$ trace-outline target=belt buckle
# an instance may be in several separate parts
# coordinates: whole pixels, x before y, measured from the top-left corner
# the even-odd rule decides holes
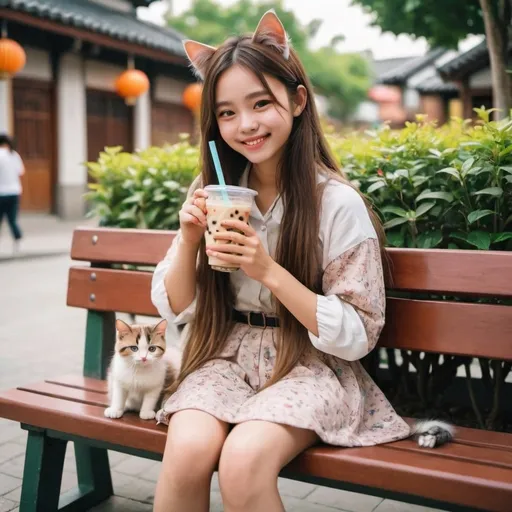
[[[250,327],[253,327],[266,328],[266,317],[264,313],[260,312],[256,313],[257,312],[249,312],[248,316],[247,317],[248,323]],[[257,315],[257,314],[261,315],[261,316],[263,320],[263,326],[253,325],[251,321],[251,315],[253,315],[253,314]]]

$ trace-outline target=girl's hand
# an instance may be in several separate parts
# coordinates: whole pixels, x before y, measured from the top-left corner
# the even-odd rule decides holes
[[[226,220],[221,223],[222,227],[235,229],[241,232],[231,231],[215,233],[214,238],[218,243],[206,247],[208,255],[213,256],[225,262],[238,264],[247,276],[262,283],[267,278],[275,262],[268,254],[264,248],[254,229],[243,221],[235,220]]]
[[[186,200],[179,213],[181,236],[183,241],[192,245],[199,245],[206,229],[207,224],[206,217],[206,203],[207,193],[202,189],[196,189],[193,196]]]

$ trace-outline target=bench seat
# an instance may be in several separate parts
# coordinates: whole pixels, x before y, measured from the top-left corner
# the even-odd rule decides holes
[[[506,512],[512,511],[512,434],[459,428],[455,442],[434,450],[420,449],[413,440],[406,440],[373,447],[342,449],[322,445],[308,450],[293,461],[283,471],[282,476],[348,490],[371,493],[373,489],[387,489],[387,496],[412,502],[426,503],[425,498],[434,506],[445,507],[452,505],[447,510],[467,509]],[[44,429],[47,436],[72,441],[82,440],[93,446],[115,450],[160,460],[164,450],[166,427],[151,421],[140,420],[137,415],[129,413],[119,420],[106,419],[102,413],[107,405],[107,381],[74,375],[69,375],[0,392],[0,416],[34,427]]]

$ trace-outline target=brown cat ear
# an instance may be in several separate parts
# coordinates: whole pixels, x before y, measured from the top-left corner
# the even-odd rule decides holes
[[[273,9],[271,9],[264,14],[259,23],[254,33],[252,40],[254,42],[259,42],[275,48],[281,53],[286,60],[288,60],[290,53],[290,49],[288,37],[282,23]]]
[[[159,323],[155,325],[152,332],[156,334],[165,335],[166,330],[168,322],[164,319],[159,322]]]
[[[183,45],[186,53],[196,74],[199,78],[204,79],[204,77],[208,62],[215,52],[217,48],[192,40],[184,40]]]
[[[131,327],[125,322],[119,319],[117,319],[115,323],[116,327],[117,330],[120,335],[125,335],[131,333],[132,331]]]

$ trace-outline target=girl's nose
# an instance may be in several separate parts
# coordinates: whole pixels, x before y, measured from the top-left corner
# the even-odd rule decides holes
[[[251,116],[247,115],[242,117],[240,125],[240,128],[243,133],[250,133],[254,132],[258,130],[258,125],[257,121]]]

